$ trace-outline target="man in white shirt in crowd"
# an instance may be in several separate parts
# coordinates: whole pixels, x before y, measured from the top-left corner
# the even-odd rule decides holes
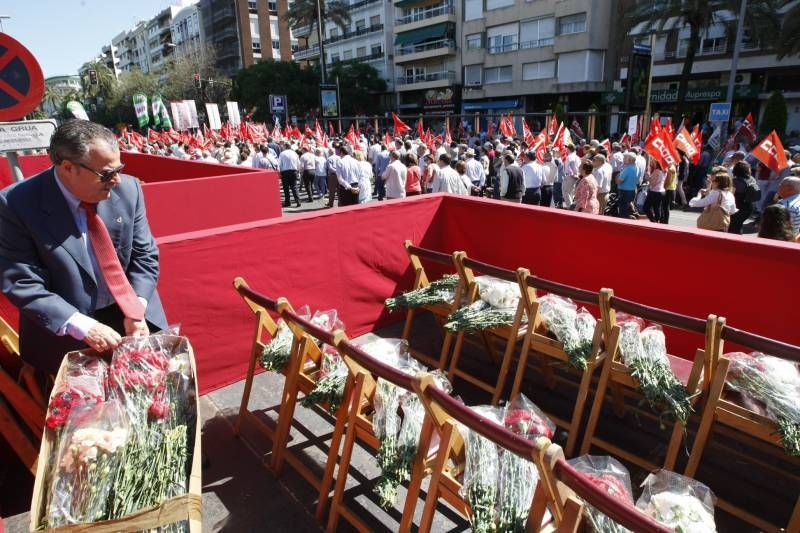
[[[613,168],[606,160],[605,156],[601,154],[596,154],[592,160],[594,169],[592,173],[598,185],[597,196],[600,206],[599,211],[601,214],[604,212],[612,180]]]
[[[381,151],[381,146],[380,139],[377,135],[373,137],[373,142],[370,146],[367,154],[367,158],[369,162],[373,165],[373,171],[376,164],[376,159],[378,155]]]
[[[420,174],[424,175],[426,171],[428,163],[427,162],[427,158],[423,157],[428,153],[427,147],[423,143],[419,143],[416,148],[416,152],[418,161],[418,165],[420,168]]]
[[[636,155],[635,164],[637,172],[637,184],[641,185],[644,179],[646,173],[647,165],[646,158],[642,154],[641,148],[637,146],[632,148],[632,150]]]
[[[447,149],[443,146],[442,141],[438,139],[437,138],[434,142],[434,146],[435,150],[434,152],[434,156],[437,160],[438,162],[438,158],[442,155],[447,153]]]
[[[315,158],[315,167],[314,186],[321,199],[327,194],[327,161],[325,155],[324,149],[320,147],[317,147],[314,152]]]
[[[580,159],[576,152],[575,145],[568,145],[568,155],[566,159],[564,180],[562,184],[562,196],[565,208],[569,208],[574,202],[575,189],[579,174]]]
[[[219,160],[218,162],[211,154],[208,150],[203,150],[202,155],[202,159],[204,162],[211,163],[219,164]]]
[[[347,145],[341,145],[337,150],[340,157],[336,170],[337,182],[338,182],[339,206],[354,205],[358,203],[358,183],[361,173],[360,163],[351,155],[351,148]]]
[[[541,201],[541,189],[544,179],[544,169],[536,160],[536,153],[532,150],[524,154],[524,162],[522,168],[525,190],[522,202],[529,205],[540,205]]]
[[[453,194],[469,195],[469,191],[455,169],[450,166],[451,158],[446,154],[441,154],[437,161],[438,173],[433,176],[432,183],[432,192],[445,192]]]
[[[486,176],[485,170],[480,160],[476,159],[474,149],[470,148],[465,150],[466,175],[472,184],[470,185],[481,192],[485,186]],[[478,195],[483,195],[479,192]]]
[[[308,195],[308,202],[313,202],[313,185],[316,167],[316,158],[311,147],[306,146],[302,150],[302,155],[300,156],[300,160],[302,175],[302,182]]]
[[[274,166],[273,163],[268,156],[270,150],[267,145],[262,144],[257,152],[253,158],[252,164],[253,168],[262,169],[272,170],[276,170],[278,166]]]
[[[297,187],[298,173],[301,167],[299,157],[288,141],[282,143],[282,149],[278,159],[280,175],[284,193],[284,200],[283,207],[288,207],[291,205],[290,200],[290,193],[294,199],[297,207],[301,206]]]
[[[327,184],[328,190],[328,201],[326,205],[327,208],[332,208],[334,204],[334,200],[338,193],[338,178],[337,169],[341,159],[338,154],[339,145],[338,143],[334,145],[334,149],[327,158],[326,163]],[[339,199],[341,203],[341,195]]]
[[[390,152],[390,163],[386,168],[381,176],[384,182],[387,199],[391,199],[404,198],[407,175],[407,168],[400,160],[401,155],[397,150]]]

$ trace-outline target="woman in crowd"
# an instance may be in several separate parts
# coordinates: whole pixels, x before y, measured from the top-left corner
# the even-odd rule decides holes
[[[754,203],[760,199],[760,190],[757,182],[751,174],[751,167],[746,161],[739,161],[733,165],[732,171],[734,196],[738,210],[735,215],[731,216],[731,222],[728,231],[734,234],[741,234],[743,225],[750,217],[753,213],[754,209]]]
[[[706,207],[719,204],[730,215],[734,215],[737,211],[735,199],[733,193],[731,192],[732,182],[731,178],[724,167],[714,167],[708,181],[709,190],[701,189],[694,198],[689,201],[689,207]],[[726,227],[723,231],[727,231]]]
[[[417,156],[412,153],[407,153],[405,163],[407,167],[406,188],[406,196],[413,196],[421,194],[421,170],[418,164]]]
[[[763,238],[793,242],[800,242],[800,235],[795,236],[791,220],[790,213],[786,207],[780,204],[774,204],[765,208],[761,218],[758,236]]]
[[[360,171],[358,182],[358,203],[361,204],[366,203],[372,198],[372,178],[373,174],[372,165],[365,160],[364,153],[358,149],[353,155],[358,162]]]
[[[665,183],[666,175],[660,162],[654,158],[651,158],[650,162],[648,178],[648,191],[644,206],[645,213],[651,222],[660,222],[662,214],[662,207],[665,197]]]
[[[677,180],[677,170],[674,165],[670,165],[666,173],[666,178],[664,183],[665,193],[664,199],[661,208],[660,222],[664,224],[669,224],[670,211],[675,201],[676,190],[678,185]]]
[[[440,172],[440,170],[431,153],[428,153],[423,156],[426,162],[425,171],[421,179],[421,190],[426,193],[430,193],[435,176]]]
[[[596,180],[593,175],[593,166],[591,162],[587,160],[583,160],[580,164],[579,169],[579,180],[576,185],[575,194],[575,205],[578,212],[597,214],[599,213],[599,202],[597,198],[598,185]]]

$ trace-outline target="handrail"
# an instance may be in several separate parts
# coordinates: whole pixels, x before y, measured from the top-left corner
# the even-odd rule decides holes
[[[688,331],[704,334],[707,326],[707,321],[698,318],[692,317],[661,309],[648,306],[614,296],[612,296],[609,303],[612,308],[629,314],[666,325],[679,328]]]
[[[605,491],[599,488],[582,473],[577,470],[560,457],[553,466],[553,475],[560,481],[565,484],[587,503],[606,515],[619,524],[633,531],[644,531],[650,533],[671,533],[671,529],[664,526],[632,505],[612,497]]]
[[[281,316],[284,320],[292,322],[299,326],[304,332],[326,344],[334,346],[336,341],[335,332],[329,332],[313,324],[309,321],[299,316],[289,309],[282,309]]]
[[[526,281],[530,286],[564,297],[570,298],[575,301],[583,303],[593,304],[597,305],[599,302],[599,293],[567,285],[544,279],[534,275],[528,275]]]
[[[247,298],[270,311],[277,313],[278,312],[277,305],[277,301],[251,289],[241,277],[237,277],[234,281],[234,287],[240,295]]]
[[[426,9],[420,12],[413,13],[399,18],[395,20],[395,24],[398,25],[408,24],[448,14],[455,14],[455,6],[451,2],[438,6]]]
[[[463,258],[463,265],[466,267],[479,272],[508,281],[517,282],[516,272],[492,265],[473,259],[467,256]]]
[[[771,355],[796,362],[800,362],[800,347],[751,333],[725,325],[722,329],[721,334],[721,338],[761,352],[767,355]]]
[[[407,374],[395,368],[380,361],[349,341],[342,339],[336,345],[337,349],[344,355],[348,356],[374,376],[385,380],[399,387],[409,391],[414,391],[418,377]]]
[[[410,245],[406,248],[409,252],[421,258],[423,258],[435,263],[452,266],[452,255],[437,251],[419,247],[414,245]]]
[[[407,55],[445,48],[455,48],[455,41],[452,39],[445,38],[430,42],[398,46],[395,47],[395,54],[400,56]]]

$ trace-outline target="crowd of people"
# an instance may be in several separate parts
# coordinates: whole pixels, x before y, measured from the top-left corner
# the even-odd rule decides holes
[[[357,141],[335,138],[326,146],[317,146],[313,139],[279,141],[270,137],[264,143],[230,140],[216,143],[211,149],[193,148],[187,144],[146,143],[140,151],[191,160],[275,170],[279,172],[284,195],[283,207],[301,206],[301,190],[306,202],[327,197],[327,207],[342,206],[435,192],[489,197],[505,201],[628,218],[647,217],[651,222],[669,224],[671,210],[721,206],[730,217],[725,231],[739,235],[751,216],[757,220],[760,236],[794,241],[800,233],[800,153],[785,153],[791,165],[779,173],[771,172],[747,152],[744,144],[726,154],[717,154],[707,145],[695,164],[679,149],[680,163],[666,168],[638,144],[610,141],[611,150],[597,140],[579,140],[560,149],[553,145],[538,153],[522,139],[505,137],[489,139],[475,136],[447,144],[439,138],[428,144],[413,136],[359,135]],[[140,150],[122,140],[122,150]]]

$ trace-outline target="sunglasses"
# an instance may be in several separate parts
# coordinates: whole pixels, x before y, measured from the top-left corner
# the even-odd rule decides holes
[[[118,174],[124,169],[125,165],[121,165],[115,169],[99,171],[93,169],[81,163],[75,163],[79,166],[93,173],[99,177],[100,181],[104,183],[110,181],[114,176]]]

